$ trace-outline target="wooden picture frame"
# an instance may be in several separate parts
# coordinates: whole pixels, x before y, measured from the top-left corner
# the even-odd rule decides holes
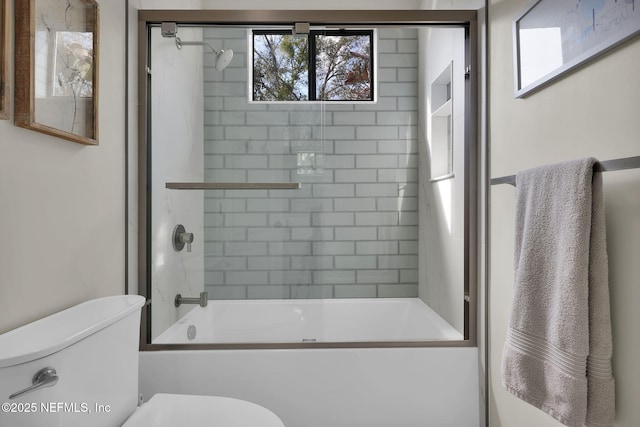
[[[514,19],[513,24],[515,98],[523,97],[551,83],[572,70],[581,66],[640,33],[640,0],[601,0],[597,2],[590,2],[582,0],[534,0]]]
[[[98,145],[98,44],[99,10],[96,0],[31,0],[15,2],[15,125],[87,145]]]
[[[0,119],[8,119],[10,106],[9,85],[9,18],[9,0],[0,0]]]

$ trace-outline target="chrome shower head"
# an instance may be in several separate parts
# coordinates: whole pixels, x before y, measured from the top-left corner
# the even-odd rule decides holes
[[[181,50],[183,46],[195,45],[200,46],[206,46],[210,48],[212,52],[216,54],[215,63],[215,70],[221,71],[225,69],[230,63],[233,57],[233,50],[230,49],[217,51],[211,44],[206,42],[194,41],[182,41],[178,36],[175,39],[176,47]]]

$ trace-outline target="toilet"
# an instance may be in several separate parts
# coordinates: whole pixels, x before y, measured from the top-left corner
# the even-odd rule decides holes
[[[143,427],[192,427],[211,426],[240,427],[284,427],[282,421],[271,411],[254,403],[227,397],[157,393],[147,402],[138,407],[138,344],[141,308],[145,301],[143,297],[135,295],[120,295],[91,300],[16,329],[0,335],[0,426],[23,427]]]

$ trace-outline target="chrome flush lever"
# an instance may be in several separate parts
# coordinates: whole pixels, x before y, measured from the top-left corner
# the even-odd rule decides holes
[[[191,252],[191,244],[194,239],[193,233],[187,233],[183,225],[179,224],[174,228],[173,233],[173,237],[172,241],[174,249],[179,252],[184,248],[185,244],[187,245],[187,252]]]
[[[37,372],[34,376],[32,380],[32,385],[22,390],[12,394],[9,397],[9,399],[14,399],[31,392],[37,389],[44,387],[52,386],[56,384],[59,378],[58,378],[56,370],[52,368],[44,368]]]

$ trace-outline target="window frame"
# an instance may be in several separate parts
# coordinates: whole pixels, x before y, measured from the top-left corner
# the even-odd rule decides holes
[[[274,28],[275,29],[249,29],[248,34],[249,39],[248,61],[249,87],[248,93],[249,103],[264,103],[268,104],[275,103],[347,103],[351,104],[364,103],[377,103],[377,97],[377,36],[376,28],[352,29],[311,29],[307,35],[308,67],[307,75],[308,83],[308,100],[256,100],[254,91],[255,83],[254,67],[255,67],[254,43],[256,35],[292,35],[290,30]],[[370,60],[370,99],[337,99],[325,100],[317,98],[317,87],[316,83],[317,73],[316,59],[317,44],[316,39],[317,35],[332,36],[370,36],[370,46],[369,50]]]

